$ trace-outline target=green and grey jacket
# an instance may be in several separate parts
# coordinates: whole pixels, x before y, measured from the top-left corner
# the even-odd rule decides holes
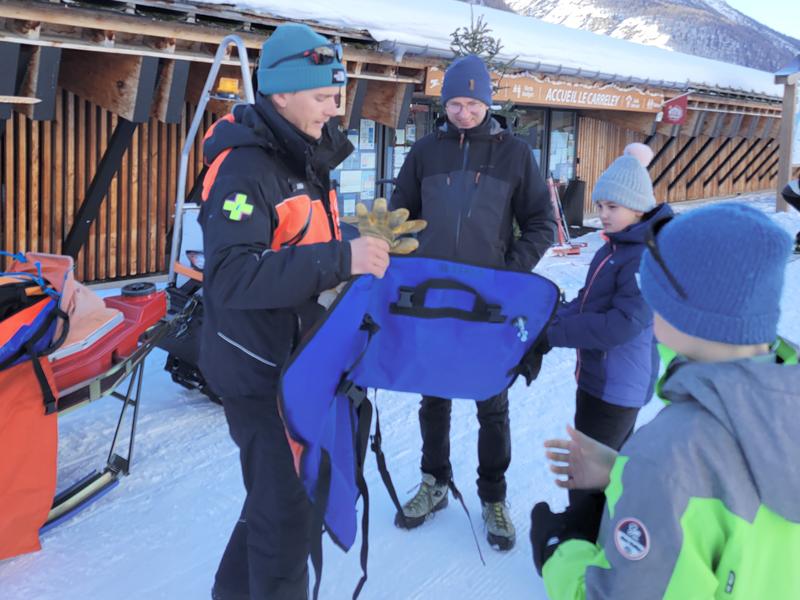
[[[660,392],[669,405],[625,444],[612,470],[598,546],[579,539],[562,543],[544,566],[543,577],[551,600],[576,599],[640,600],[662,598],[678,600],[709,599],[800,599],[800,368],[797,364],[797,350],[783,343],[776,356],[721,363],[672,363]]]

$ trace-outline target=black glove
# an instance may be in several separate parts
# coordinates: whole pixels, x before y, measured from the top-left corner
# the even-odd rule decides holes
[[[598,522],[588,514],[586,510],[575,510],[568,508],[564,513],[553,513],[546,502],[539,502],[534,507],[531,513],[531,524],[530,537],[532,546],[533,558],[537,573],[541,576],[543,566],[555,551],[559,544],[571,539],[581,539],[595,543],[598,529]]]
[[[547,338],[547,332],[545,328],[541,333],[539,337],[534,344],[526,353],[521,360],[518,371],[525,379],[528,386],[538,377],[540,372],[544,355],[552,349]]]

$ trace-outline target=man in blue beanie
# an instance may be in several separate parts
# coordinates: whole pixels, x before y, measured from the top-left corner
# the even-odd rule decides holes
[[[583,598],[763,598],[790,600],[800,589],[797,557],[800,553],[800,480],[800,421],[797,417],[800,380],[797,349],[777,335],[781,297],[791,237],[763,213],[740,203],[699,208],[672,220],[652,236],[641,262],[641,292],[654,311],[654,328],[667,368],[656,390],[668,405],[622,447],[619,453],[568,427],[570,439],[547,441],[553,472],[568,476],[556,484],[569,489],[605,489],[607,504],[597,545],[587,540],[584,525],[552,513],[544,501],[533,508],[531,535],[535,563],[553,600]]]
[[[370,236],[347,242],[341,240],[336,198],[331,186],[330,171],[353,150],[346,137],[328,122],[337,112],[340,91],[346,80],[341,48],[304,25],[288,24],[279,26],[263,45],[258,68],[258,94],[254,105],[239,105],[207,132],[203,150],[208,171],[204,178],[200,219],[204,236],[204,306],[200,366],[213,391],[221,397],[231,436],[237,445],[247,498],[219,566],[212,594],[213,599],[294,600],[307,598],[311,518],[309,501],[294,468],[294,459],[279,412],[277,394],[281,368],[299,341],[324,310],[317,302],[318,294],[358,274],[369,273],[381,278],[388,265],[388,243]]]
[[[436,130],[415,143],[402,166],[391,201],[392,208],[408,208],[411,219],[425,219],[429,225],[419,236],[419,255],[463,261],[488,267],[530,271],[554,241],[555,224],[547,189],[528,145],[513,135],[502,117],[490,114],[492,99],[492,82],[485,64],[478,56],[465,56],[452,63],[445,73],[441,99],[446,115],[438,121]],[[515,544],[515,529],[507,509],[505,473],[510,464],[511,450],[507,391],[476,403],[479,428],[478,452],[479,460],[477,484],[488,540],[492,546],[505,551]],[[451,399],[423,397],[419,413],[423,442],[421,468],[423,481],[415,494],[395,517],[396,526],[406,528],[417,527],[448,503],[448,488],[453,476],[449,455]],[[518,223],[522,236],[515,240],[512,222]]]

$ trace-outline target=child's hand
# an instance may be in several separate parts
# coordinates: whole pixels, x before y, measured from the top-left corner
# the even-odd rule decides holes
[[[544,446],[548,448],[557,449],[557,451],[547,450],[546,455],[551,462],[550,470],[559,475],[566,475],[567,479],[556,479],[556,485],[563,488],[572,489],[603,489],[608,485],[610,472],[618,454],[615,450],[574,429],[568,425],[567,430],[570,440],[554,439],[545,441]]]

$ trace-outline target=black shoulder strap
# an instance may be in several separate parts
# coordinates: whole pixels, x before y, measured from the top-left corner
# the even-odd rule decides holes
[[[46,416],[56,411],[56,399],[44,373],[39,358],[51,353],[62,345],[68,333],[69,327],[68,315],[56,306],[50,312],[40,326],[19,350],[0,364],[0,370],[5,369],[23,356],[27,355],[33,363],[33,368],[43,395],[43,400]],[[46,351],[37,353],[34,346],[46,333],[56,318],[61,318],[63,322],[62,332],[58,339],[54,341]]]
[[[369,545],[369,494],[367,485],[363,475],[363,470],[371,426],[372,416],[372,406],[366,396],[362,401],[357,411],[358,425],[356,432],[356,456],[357,460],[356,483],[358,490],[362,498],[363,506],[361,527],[362,533],[362,541],[360,555],[360,559],[362,571],[362,576],[355,589],[352,598],[354,600],[358,597],[368,579],[367,568]]]
[[[371,449],[375,453],[378,469],[382,480],[392,501],[405,525],[405,516],[390,475],[388,471],[385,456],[381,448],[382,440],[379,413],[376,395],[375,408],[376,426],[375,433],[372,437]]]
[[[315,582],[313,590],[313,599],[317,600],[321,581],[323,560],[322,553],[322,537],[324,530],[324,518],[330,490],[331,474],[331,466],[330,457],[327,451],[323,449],[321,451],[320,464],[315,492],[315,499],[312,510],[312,520],[310,557],[315,574]]]

